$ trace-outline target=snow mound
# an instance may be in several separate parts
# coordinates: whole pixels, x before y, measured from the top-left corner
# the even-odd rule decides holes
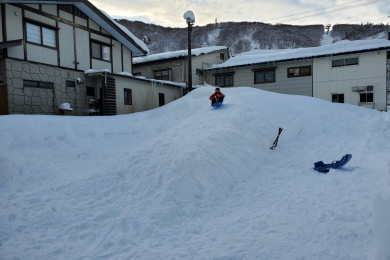
[[[387,259],[389,253],[386,244],[390,235],[387,222],[390,197],[389,180],[389,160],[390,114],[344,104],[334,104],[314,98],[278,94],[244,87],[221,89],[226,96],[223,106],[218,109],[211,108],[208,98],[215,89],[207,86],[197,88],[184,97],[157,109],[135,114],[110,117],[73,117],[16,115],[0,117],[0,170],[2,184],[0,188],[0,259],[269,259]],[[327,174],[320,174],[313,170],[313,163],[320,160],[327,162],[339,159],[346,153],[352,153],[353,159],[341,170],[332,170]],[[269,149],[280,127],[284,128],[275,151]]]

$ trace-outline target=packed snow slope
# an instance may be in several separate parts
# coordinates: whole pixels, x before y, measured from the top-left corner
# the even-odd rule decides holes
[[[213,92],[213,87],[203,87],[176,101],[154,110],[134,114],[109,117],[81,117],[14,115],[0,117],[0,259],[281,259],[390,259],[390,171],[390,114],[344,104],[334,104],[314,98],[278,94],[245,87],[222,89],[226,96],[224,104],[220,109],[211,109],[208,98]],[[329,163],[342,157],[347,153],[353,154],[352,160],[341,170],[331,170],[327,175],[313,171],[313,163],[320,160]],[[284,128],[275,151],[270,149],[280,126]]]

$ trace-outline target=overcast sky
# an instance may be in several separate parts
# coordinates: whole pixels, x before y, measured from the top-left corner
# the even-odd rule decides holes
[[[195,25],[200,26],[217,22],[240,21],[254,21],[270,23],[281,23],[302,25],[303,24],[324,24],[373,22],[374,23],[390,23],[390,0],[279,0],[176,0],[89,0],[96,6],[115,18],[121,18],[146,22],[161,25],[167,27],[187,27],[183,17],[184,11],[191,10],[195,13],[196,21]]]

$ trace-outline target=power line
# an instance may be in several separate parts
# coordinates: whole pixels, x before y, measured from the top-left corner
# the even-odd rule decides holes
[[[263,22],[268,21],[276,20],[278,19],[285,18],[289,17],[296,16],[303,14],[315,12],[326,9],[333,8],[337,6],[346,5],[351,3],[355,3],[359,1],[365,1],[363,0],[356,0],[358,1],[354,1],[343,4],[336,5],[322,8],[314,10],[298,13],[290,15],[278,17],[269,19],[263,20]]]
[[[281,17],[264,20],[265,21],[275,20],[283,18],[286,18],[291,17],[288,19],[284,19],[278,22],[282,23],[293,20],[299,20],[310,17],[325,14],[327,14],[340,11],[347,9],[365,6],[370,5],[381,2],[386,0],[375,0],[373,1],[372,1],[361,3],[356,4],[356,1],[338,5],[333,6],[305,12]],[[309,13],[313,13],[311,14],[300,17],[292,17],[295,16],[299,16],[303,14],[307,14]],[[349,5],[347,4],[352,4],[350,3],[354,3],[354,5]],[[331,11],[332,7],[337,9],[332,10]],[[330,9],[330,10],[326,10],[326,9]]]

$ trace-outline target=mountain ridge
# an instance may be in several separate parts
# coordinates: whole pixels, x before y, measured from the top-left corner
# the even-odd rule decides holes
[[[337,24],[333,26],[331,31],[326,32],[325,26],[320,24],[308,25],[270,24],[258,22],[222,22],[220,23],[210,24],[203,26],[194,26],[192,36],[192,48],[198,48],[217,45],[229,47],[232,55],[257,49],[279,49],[294,48],[315,47],[324,44],[324,34],[328,37],[332,38],[331,43],[340,40],[356,40],[370,38],[387,38],[386,32],[390,31],[390,26],[382,24]],[[138,21],[131,21],[122,19],[117,21],[128,29],[136,36],[144,41],[150,49],[150,54],[187,49],[187,28],[164,27],[159,25],[145,23]]]

